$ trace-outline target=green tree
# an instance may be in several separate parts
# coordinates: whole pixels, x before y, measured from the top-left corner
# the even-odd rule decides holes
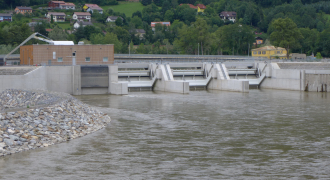
[[[104,36],[100,33],[96,34],[92,34],[90,38],[92,44],[104,44]]]
[[[34,31],[44,35],[47,36],[48,36],[48,32],[46,30],[46,26],[45,22],[42,22],[41,25],[39,21],[35,27],[34,26]]]
[[[115,20],[115,24],[118,26],[122,26],[123,24],[123,19],[122,21],[121,17],[119,17]]]
[[[289,57],[290,49],[296,47],[300,47],[300,45],[299,40],[303,38],[303,37],[296,24],[289,18],[285,18],[285,19],[280,18],[275,20],[274,20],[271,25],[274,28],[274,32],[271,33],[270,37],[272,44],[278,47],[282,47],[286,49],[287,53],[287,60]]]
[[[53,18],[53,14],[51,14],[51,21],[52,25],[54,22]]]
[[[319,35],[317,39],[317,42],[316,43],[318,51],[320,51],[323,56],[325,56],[329,57],[330,55],[330,29],[325,29],[327,30],[322,31]]]
[[[61,29],[57,26],[55,27],[54,28],[51,32],[50,31],[48,37],[53,40],[67,40],[68,35],[62,30],[64,29]]]
[[[210,43],[209,35],[210,35],[208,31],[209,27],[204,19],[199,18],[196,22],[193,23],[193,27],[197,30],[195,31],[198,32],[197,37],[199,45],[200,43],[201,54],[204,55],[204,46],[208,46],[210,45],[209,41]]]
[[[167,10],[164,16],[164,21],[168,21],[173,22],[174,18],[174,12],[171,10]]]
[[[141,1],[142,5],[146,6],[152,3],[152,0],[143,0]]]
[[[318,60],[322,59],[322,56],[320,52],[317,52],[316,57],[316,59],[320,59]]]
[[[122,43],[118,40],[117,35],[113,33],[107,33],[104,38],[104,39],[103,43],[106,44],[114,44],[114,49],[115,53],[120,53],[122,47]]]

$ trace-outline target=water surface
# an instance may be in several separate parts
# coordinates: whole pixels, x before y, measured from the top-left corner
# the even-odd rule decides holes
[[[219,91],[191,91],[189,95],[153,92],[133,92],[126,96],[100,95],[78,96],[77,98],[91,105],[96,106],[111,116],[112,120],[108,127],[90,135],[61,144],[0,158],[0,179],[157,179],[308,179],[330,179],[330,173],[330,97],[325,93],[302,92],[294,91],[250,90],[250,93],[242,93]]]

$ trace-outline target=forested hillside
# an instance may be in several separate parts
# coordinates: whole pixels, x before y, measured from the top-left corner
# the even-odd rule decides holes
[[[93,44],[115,44],[115,53],[128,53],[128,46],[131,45],[131,53],[178,54],[198,54],[210,54],[247,55],[251,49],[257,47],[253,45],[257,36],[263,38],[265,45],[283,45],[284,41],[290,41],[290,52],[306,53],[308,55],[321,52],[322,56],[330,57],[330,1],[312,0],[198,0],[140,0],[144,7],[142,11],[135,11],[130,18],[124,13],[117,12],[116,8],[121,6],[124,2],[112,0],[69,0],[80,7],[87,3],[94,3],[105,8],[103,14],[93,13],[92,17],[94,25],[79,28],[73,31],[72,21],[65,26],[59,23],[52,23],[44,22],[33,29],[55,40],[65,40],[82,41]],[[43,17],[47,10],[39,10],[38,7],[46,7],[49,0],[0,0],[0,6],[3,11],[13,9],[17,6],[32,6],[35,10],[32,15],[13,15],[13,22],[0,22],[0,54],[23,41],[32,32],[26,24],[32,18]],[[274,20],[289,18],[294,31],[300,35],[293,39],[288,36],[279,43],[280,35],[270,36],[273,32],[279,31],[274,24]],[[237,15],[235,22],[221,20],[219,14],[224,11],[235,11]],[[206,5],[204,12],[197,13],[197,9],[193,9],[186,5],[179,5],[188,3],[193,5],[202,4]],[[157,24],[153,32],[150,22],[170,21],[172,26],[162,26]],[[106,23],[107,16],[121,16],[113,23]],[[136,29],[144,29],[145,33],[143,39],[136,36]],[[73,10],[54,10],[73,14]],[[54,30],[48,33],[45,28]],[[138,45],[135,49],[132,45]],[[73,32],[71,35],[68,30]]]

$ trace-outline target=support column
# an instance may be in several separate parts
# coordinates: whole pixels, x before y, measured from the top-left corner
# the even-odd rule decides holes
[[[108,92],[109,94],[122,95],[128,94],[128,84],[126,83],[118,83],[118,66],[116,65],[110,65],[108,66],[109,74],[109,85]]]
[[[72,66],[73,70],[72,74],[73,90],[73,95],[81,95],[81,66],[79,65],[75,65],[77,66]]]

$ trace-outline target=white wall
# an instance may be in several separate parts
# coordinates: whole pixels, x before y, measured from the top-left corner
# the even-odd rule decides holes
[[[32,90],[34,89],[45,90],[47,89],[47,85],[46,81],[47,77],[45,76],[46,72],[46,71],[45,67],[40,67],[24,75],[0,75],[0,92],[7,89],[19,89]]]
[[[247,81],[242,81],[234,79],[227,80],[217,79],[211,79],[211,81],[208,86],[207,88],[213,90],[221,90],[228,91],[245,92],[249,92],[249,82]]]
[[[72,81],[73,77],[73,66],[48,66],[44,68],[46,68],[47,84],[47,89],[51,91],[62,92],[68,93],[71,94],[73,93],[73,85]]]

